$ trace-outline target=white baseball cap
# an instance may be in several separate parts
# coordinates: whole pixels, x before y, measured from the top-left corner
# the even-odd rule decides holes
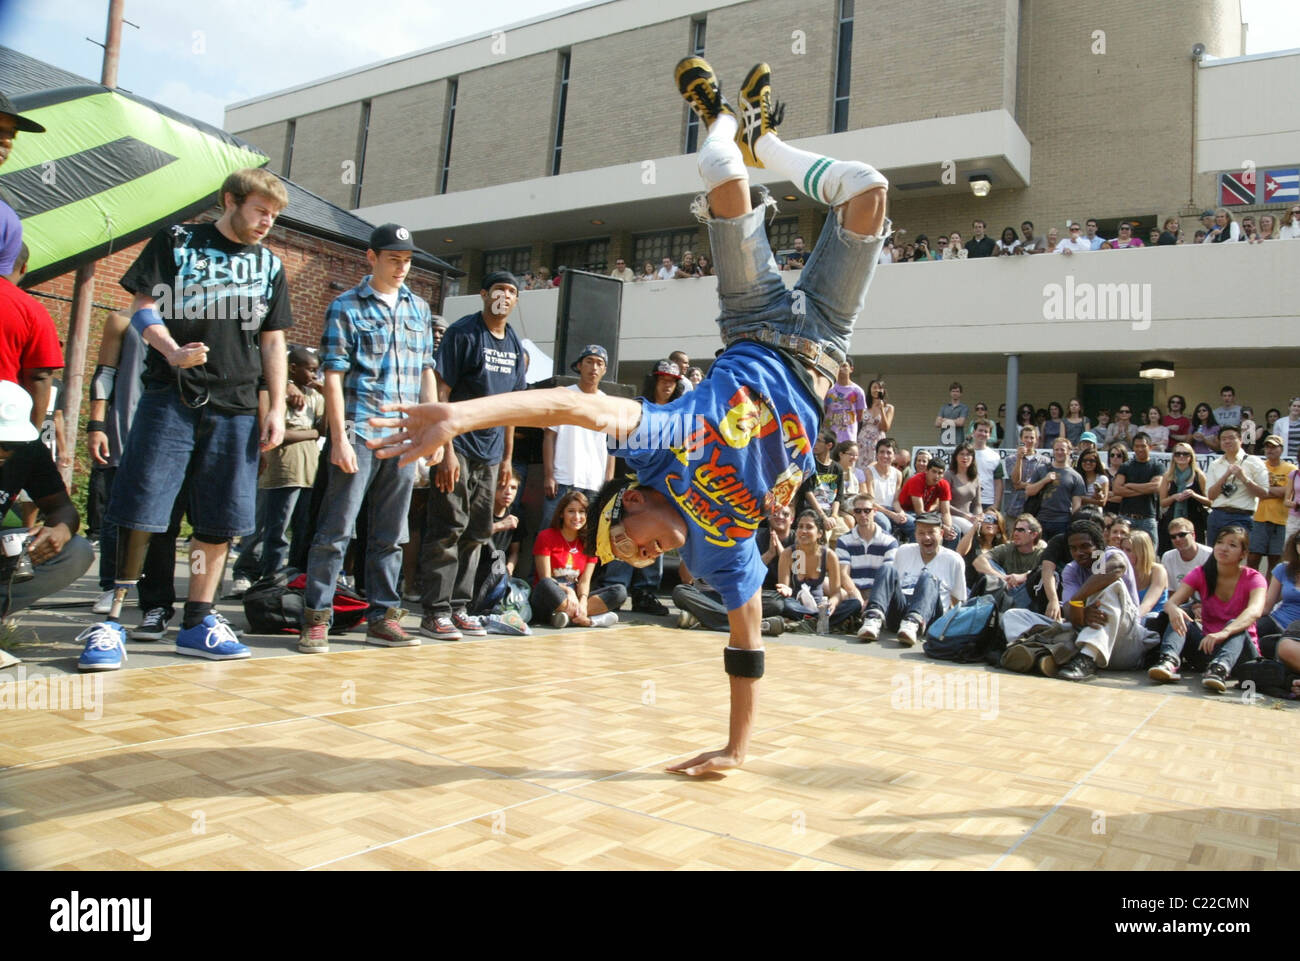
[[[31,395],[16,383],[5,381],[0,383],[0,443],[23,443],[35,440],[39,437],[39,431],[31,422],[32,400]]]

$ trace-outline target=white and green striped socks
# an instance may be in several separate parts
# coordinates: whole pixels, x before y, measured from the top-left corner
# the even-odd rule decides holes
[[[875,186],[888,184],[888,180],[871,166],[855,161],[839,161],[796,148],[769,133],[760,138],[755,145],[755,153],[766,168],[792,182],[810,198],[834,207]]]

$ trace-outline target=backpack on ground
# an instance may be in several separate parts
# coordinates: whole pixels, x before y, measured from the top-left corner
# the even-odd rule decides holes
[[[997,620],[998,610],[997,599],[991,595],[974,596],[951,608],[929,625],[923,647],[924,653],[931,658],[965,662],[984,660],[998,630]]]
[[[290,567],[260,580],[244,594],[243,605],[250,632],[256,634],[297,634],[301,629],[305,604],[306,576]],[[333,598],[333,615],[330,634],[345,633],[360,624],[368,607],[368,602],[354,591],[338,585]]]

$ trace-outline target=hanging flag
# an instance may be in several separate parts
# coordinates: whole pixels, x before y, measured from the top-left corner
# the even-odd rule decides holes
[[[1276,202],[1280,203],[1300,201],[1300,168],[1269,170],[1265,172],[1264,179],[1265,190],[1263,200],[1266,203]]]
[[[1244,172],[1224,173],[1220,174],[1220,205],[1226,206],[1255,204],[1255,171]]]

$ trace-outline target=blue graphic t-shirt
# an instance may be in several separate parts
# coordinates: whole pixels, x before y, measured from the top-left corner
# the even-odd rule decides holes
[[[155,235],[120,281],[129,293],[150,295],[174,340],[180,345],[201,341],[209,347],[208,362],[195,368],[175,369],[152,346],[147,351],[144,383],[157,386],[177,386],[192,405],[205,396],[213,408],[235,414],[257,413],[257,385],[262,372],[258,334],[291,327],[293,322],[282,262],[271,250],[259,244],[245,245],[229,240],[213,223],[178,224]]]
[[[813,468],[812,441],[818,430],[821,410],[774,351],[750,341],[731,346],[712,366],[708,376],[698,387],[665,407],[643,402],[641,423],[616,454],[625,458],[642,485],[658,490],[675,503],[687,522],[687,538],[680,554],[693,575],[705,577],[732,610],[741,607],[762,585],[767,572],[753,535],[773,504],[793,504],[804,479]]]

